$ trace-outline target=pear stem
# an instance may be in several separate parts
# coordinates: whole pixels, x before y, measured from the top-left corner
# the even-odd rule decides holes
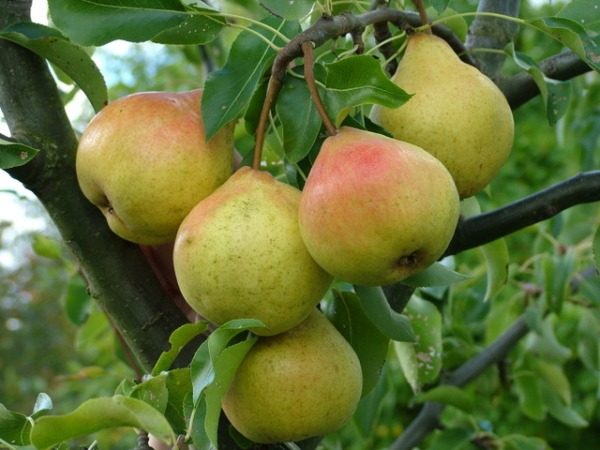
[[[252,168],[256,170],[260,170],[260,165],[262,157],[262,150],[264,143],[266,131],[266,127],[269,117],[270,110],[281,87],[281,81],[279,78],[271,76],[268,82],[267,90],[264,102],[263,103],[256,131],[256,138],[253,159]]]
[[[416,8],[419,14],[422,24],[423,25],[429,25],[429,21],[427,13],[424,5],[423,0],[412,0],[412,1]],[[427,33],[431,33],[431,29],[429,27],[424,31]]]
[[[329,117],[321,100],[315,80],[314,75],[314,64],[313,47],[314,45],[312,41],[307,41],[302,43],[302,49],[304,57],[304,72],[307,85],[310,94],[313,102],[322,120],[327,132],[331,136],[337,134],[337,130],[334,124]]]

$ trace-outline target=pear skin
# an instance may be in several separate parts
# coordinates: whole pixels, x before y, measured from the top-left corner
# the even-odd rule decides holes
[[[124,239],[141,244],[156,245],[173,241],[180,223],[191,209],[202,199],[211,193],[229,177],[232,171],[233,147],[233,125],[227,125],[207,142],[200,113],[201,89],[182,93],[144,92],[127,96],[110,103],[97,114],[86,128],[80,140],[76,158],[76,167],[79,184],[85,196],[103,212],[111,229]]]
[[[301,192],[295,188],[275,180],[270,174],[244,167],[235,173],[218,189],[194,208],[182,223],[176,238],[174,250],[174,266],[178,283],[185,299],[201,316],[219,325],[233,319],[254,318],[263,321],[267,328],[254,330],[258,334],[272,335],[286,331],[304,320],[326,292],[331,282],[331,276],[318,266],[308,252],[301,238],[298,226],[298,206]]]
[[[510,106],[502,93],[491,80],[472,66],[462,62],[447,43],[435,35],[420,33],[409,36],[407,48],[392,81],[409,93],[413,95],[406,103],[397,108],[392,109],[377,105],[372,108],[371,119],[386,129],[397,139],[412,143],[431,153],[443,163],[453,176],[461,198],[472,196],[485,187],[495,176],[508,158],[512,147],[514,134],[514,123]]]
[[[356,408],[362,392],[362,374],[359,360],[353,349],[329,321],[315,309],[303,323],[283,334],[266,338],[260,338],[241,363],[231,386],[223,400],[223,410],[232,424],[243,435],[256,443],[270,443],[296,441],[315,436],[319,436],[338,430],[350,419]]]
[[[380,285],[394,283],[422,270],[438,259],[446,249],[454,233],[459,216],[459,197],[451,176],[441,162],[419,147],[374,133],[343,126],[336,135],[326,139],[305,183],[299,210],[300,230],[306,246],[317,263],[334,276],[352,283],[364,285]]]

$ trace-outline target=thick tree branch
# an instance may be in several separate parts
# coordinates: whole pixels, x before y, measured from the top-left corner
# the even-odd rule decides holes
[[[145,368],[149,368],[167,345],[170,333],[187,320],[164,293],[138,247],[117,237],[109,230],[101,213],[81,195],[75,175],[74,160],[77,142],[63,107],[54,81],[44,60],[11,42],[0,40],[0,105],[12,135],[17,140],[43,150],[31,163],[10,172],[38,197],[47,209],[65,241],[80,263],[92,295],[110,316]],[[11,23],[29,20],[30,1],[0,0],[0,29]]]
[[[531,225],[552,217],[564,210],[576,205],[593,202],[600,201],[600,171],[592,171],[582,173],[499,209],[460,221],[454,236],[445,254],[450,255],[488,243]]]
[[[548,78],[559,80],[567,80],[593,70],[570,49],[561,53],[545,59],[539,63],[539,67]],[[526,72],[522,72],[507,79],[500,80],[499,87],[507,98],[512,109],[515,109],[535,97],[539,94],[539,90],[531,75]]]
[[[488,368],[504,359],[509,352],[529,330],[524,316],[520,316],[509,329],[478,355],[468,361],[446,377],[443,384],[460,387],[464,386],[480,375]],[[390,450],[411,450],[416,446],[430,433],[439,426],[439,419],[446,405],[434,402],[426,402],[417,416],[390,448]]]
[[[503,49],[508,43],[512,41],[518,29],[518,25],[512,22],[494,17],[479,15],[475,18],[469,30],[466,45],[469,50],[480,48],[489,49]],[[478,12],[490,12],[502,14],[510,16],[517,16],[519,9],[519,0],[480,0],[478,7]],[[494,80],[498,79],[500,70],[505,58],[503,54],[483,52],[477,58],[480,64],[480,70],[489,77]]]

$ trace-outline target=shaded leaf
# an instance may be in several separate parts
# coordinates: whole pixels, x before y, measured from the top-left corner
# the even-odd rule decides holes
[[[360,299],[362,307],[366,315],[370,320],[384,336],[397,341],[413,342],[415,338],[410,322],[407,317],[392,310],[381,288],[377,287],[356,286],[354,288]]]
[[[452,270],[440,263],[436,262],[421,272],[407,278],[402,281],[402,283],[413,287],[447,286],[469,279],[470,277],[459,273]]]
[[[547,119],[550,125],[555,125],[558,120],[565,114],[569,104],[570,96],[570,87],[568,82],[555,80],[546,77],[535,61],[527,55],[516,51],[514,47],[514,43],[510,43],[506,48],[506,51],[516,64],[530,74],[535,82],[540,92],[546,113]]]
[[[333,312],[328,316],[332,323],[350,344],[359,358],[363,377],[363,385],[362,396],[368,394],[374,387],[380,378],[387,355],[389,346],[389,339],[381,333],[378,329],[369,319],[363,309],[360,298],[354,293],[334,290]]]
[[[0,31],[0,38],[6,39],[26,48],[51,62],[76,83],[86,95],[96,112],[100,110],[108,101],[106,84],[102,75],[93,61],[83,48],[67,39],[55,29],[35,23],[18,23]]]
[[[552,391],[549,387],[542,387],[542,395],[549,414],[559,421],[570,427],[577,428],[582,428],[588,426],[588,423],[578,412],[562,403],[558,395]]]
[[[131,397],[145,402],[161,413],[164,413],[166,409],[169,394],[166,385],[167,374],[162,374],[157,376],[151,377],[136,385],[132,390],[129,395]]]
[[[427,401],[433,401],[456,407],[468,413],[472,412],[475,406],[475,399],[472,394],[467,392],[462,389],[455,386],[441,385],[415,396],[413,400],[418,403],[423,403]]]
[[[163,441],[172,443],[176,440],[173,431],[164,416],[151,406],[143,401],[132,398],[117,395],[112,397],[104,397],[87,400],[76,409],[69,414],[42,417],[37,420],[31,432],[31,442],[40,449],[46,449],[61,442],[81,436],[85,436],[101,430],[117,427],[133,427],[145,430]]]
[[[600,227],[598,227],[594,236],[593,243],[593,253],[595,265],[597,270],[600,271]]]
[[[168,391],[168,401],[165,412],[165,416],[168,420],[176,434],[185,434],[187,425],[184,408],[185,402],[187,397],[192,395],[192,388],[189,368],[181,368],[168,371],[166,375],[166,387]]]
[[[556,16],[570,19],[579,23],[583,28],[600,33],[600,9],[597,0],[570,0],[561,10]]]
[[[553,392],[557,394],[566,405],[571,405],[571,392],[569,380],[561,367],[557,365],[546,362],[537,358],[533,364],[533,370],[537,373],[538,379],[542,379],[548,384]]]
[[[162,353],[156,362],[151,372],[152,375],[156,376],[161,372],[169,369],[183,348],[193,339],[202,333],[207,330],[207,323],[202,321],[191,324],[185,324],[176,329],[169,338],[170,349]]]
[[[508,279],[508,273],[509,257],[508,248],[504,239],[499,239],[480,247],[485,257],[487,269],[487,275],[486,292],[484,297],[484,301],[488,301],[494,298],[502,289],[505,286]]]
[[[549,450],[550,448],[544,440],[537,437],[526,436],[517,434],[512,434],[501,438],[500,441],[504,450]]]
[[[87,284],[79,274],[76,274],[69,279],[63,298],[65,309],[67,316],[72,323],[79,326],[85,322],[89,315],[92,303],[92,299],[88,292]]]
[[[378,421],[382,406],[383,399],[394,394],[388,390],[388,386],[386,382],[385,376],[380,376],[375,386],[367,395],[362,397],[353,416],[353,421],[362,437],[367,440],[372,435],[375,428],[379,421]]]
[[[0,169],[8,169],[25,165],[35,157],[40,151],[38,150],[23,144],[5,140],[0,138]]]
[[[212,73],[206,82],[201,105],[207,139],[211,138],[221,127],[242,115],[246,109],[260,81],[276,55],[276,51],[270,46],[269,42],[277,46],[281,46],[285,43],[278,35],[262,27],[254,26],[254,32],[246,31],[241,32],[232,45],[227,62],[223,68]],[[297,23],[286,22],[270,16],[263,22],[289,37],[293,36],[300,31]],[[262,35],[268,42],[258,37],[255,33]]]
[[[31,429],[31,423],[26,415],[10,411],[2,404],[0,402],[0,441],[4,441],[9,444],[17,446],[26,445],[30,444],[29,436]]]
[[[539,379],[531,372],[523,372],[514,377],[515,387],[519,402],[522,412],[528,417],[534,420],[541,421],[545,419],[546,415],[546,408],[542,396],[542,392],[539,383]]]
[[[321,126],[321,121],[310,95],[305,81],[288,75],[285,80],[277,100],[276,108],[283,130],[283,141],[286,157],[290,162],[295,163],[303,159],[310,151],[319,133]]]
[[[452,428],[436,433],[430,445],[427,450],[464,450],[470,448],[468,445],[473,437],[473,431],[461,428]]]

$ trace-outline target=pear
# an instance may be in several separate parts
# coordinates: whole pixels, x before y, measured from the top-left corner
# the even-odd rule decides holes
[[[378,134],[343,126],[337,134],[326,139],[305,183],[299,210],[299,219],[301,234],[311,255],[325,270],[339,278],[355,284],[378,285],[394,283],[424,269],[441,256],[452,238],[459,216],[459,197],[451,176],[441,162],[419,147]]]
[[[286,331],[303,321],[326,292],[331,282],[331,276],[318,266],[308,252],[301,238],[298,226],[298,206],[301,192],[293,187],[275,180],[270,174],[244,167],[235,173],[216,191],[197,205],[183,221],[177,235],[174,248],[174,264],[177,281],[185,299],[200,315],[219,325],[233,319],[252,318],[261,320],[267,327],[255,330],[256,334],[271,335]]]
[[[471,196],[483,189],[494,177],[508,158],[513,144],[514,124],[512,113],[508,103],[503,94],[491,80],[475,68],[461,61],[445,41],[431,34],[418,33],[409,37],[406,50],[392,81],[409,93],[414,95],[404,104],[394,109],[376,105],[371,111],[371,119],[389,131],[393,137],[418,145],[438,158],[448,169],[452,175],[462,198]]]
[[[225,414],[236,429],[247,438],[258,443],[269,443],[295,441],[326,434],[338,430],[350,419],[356,408],[362,392],[362,374],[359,360],[353,349],[329,321],[315,309],[307,319],[298,326],[281,335],[259,339],[242,362],[228,391],[224,397],[222,404]]]
[[[79,184],[85,196],[103,212],[111,229],[122,238],[140,244],[155,245],[173,241],[180,223],[193,207],[225,181],[231,175],[233,154],[233,125],[222,128],[211,140],[206,141],[203,122],[200,113],[201,89],[179,93],[157,92],[143,92],[127,96],[110,103],[93,118],[81,137],[76,156],[76,167]]]

